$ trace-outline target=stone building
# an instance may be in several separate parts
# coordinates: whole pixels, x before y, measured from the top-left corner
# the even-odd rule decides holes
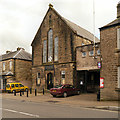
[[[100,61],[100,42],[99,42],[94,45],[94,44],[85,45],[76,47],[76,65],[77,77],[77,81],[78,85],[82,82],[83,84],[83,88],[84,86],[83,91],[86,92],[97,92],[99,90],[100,82],[100,66],[98,66],[98,64]]]
[[[85,45],[93,43],[93,34],[92,34],[86,30],[75,24],[63,17],[55,10],[51,4],[50,4],[47,12],[39,28],[31,45],[32,47],[32,72],[33,88],[37,88],[39,92],[42,88],[49,89],[55,85],[68,83],[77,86],[77,80],[76,61],[76,47],[85,44]],[[97,39],[96,37],[96,41],[100,41]]]
[[[5,90],[6,83],[9,82],[17,82],[24,83],[22,84],[29,86],[27,87],[31,87],[32,85],[31,69],[32,67],[32,55],[24,50],[23,48],[17,48],[17,51],[12,51],[14,52],[8,51],[6,51],[6,54],[4,54],[1,56],[0,57],[1,58],[0,63],[2,67],[2,69],[0,73],[2,77],[3,81],[3,87]]]
[[[108,24],[100,28],[100,33],[101,49],[101,53],[102,67],[100,73],[101,71],[101,77],[104,78],[104,88],[100,90],[101,94],[101,100],[117,100],[118,98],[118,92],[120,89],[120,3],[118,3],[117,8],[117,18],[115,20]]]

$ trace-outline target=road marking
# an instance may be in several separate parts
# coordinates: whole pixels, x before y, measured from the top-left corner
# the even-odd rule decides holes
[[[1,108],[0,109],[11,112],[16,113],[22,114],[25,115],[34,117],[39,118],[39,115],[35,115],[30,113],[26,113],[21,111],[17,111],[9,109],[5,109]]]

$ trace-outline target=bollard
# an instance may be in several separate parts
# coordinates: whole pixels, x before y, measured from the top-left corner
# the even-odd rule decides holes
[[[44,87],[43,89],[43,96],[44,94]]]
[[[30,94],[32,94],[32,88],[30,88]]]
[[[22,96],[22,93],[20,89],[20,96]]]
[[[27,98],[28,96],[28,88],[26,91],[27,93]]]
[[[22,92],[22,95],[24,95],[24,89]]]
[[[100,101],[100,89],[97,94],[97,101]]]
[[[16,96],[16,91],[14,89],[13,94],[14,92],[14,96]]]
[[[37,89],[35,87],[35,96],[37,96]]]

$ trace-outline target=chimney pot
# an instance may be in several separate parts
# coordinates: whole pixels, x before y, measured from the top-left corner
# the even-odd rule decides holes
[[[117,18],[119,18],[120,16],[120,1],[117,5]]]

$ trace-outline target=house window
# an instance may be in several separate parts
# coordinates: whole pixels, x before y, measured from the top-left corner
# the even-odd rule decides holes
[[[93,50],[92,52],[91,50],[89,53],[89,56],[93,56],[94,54]]]
[[[10,61],[9,64],[9,69],[12,70],[12,61]]]
[[[118,88],[120,88],[120,65],[118,68]]]
[[[54,44],[54,61],[58,61],[58,37],[55,37]]]
[[[61,74],[62,84],[65,84],[65,71],[61,71]]]
[[[86,52],[82,52],[82,57],[85,57],[86,56]]]
[[[97,55],[100,55],[100,49],[97,50]]]
[[[5,62],[3,62],[3,71],[5,71]]]
[[[44,40],[43,45],[43,63],[46,63],[47,61],[46,57],[47,59],[47,40]]]
[[[41,82],[40,77],[40,73],[37,73],[36,85],[39,86],[40,86]]]
[[[48,33],[48,62],[52,62],[53,56],[53,32],[51,28]]]
[[[85,45],[82,41],[82,46]]]
[[[120,28],[118,29],[117,30],[117,48],[120,49]]]

